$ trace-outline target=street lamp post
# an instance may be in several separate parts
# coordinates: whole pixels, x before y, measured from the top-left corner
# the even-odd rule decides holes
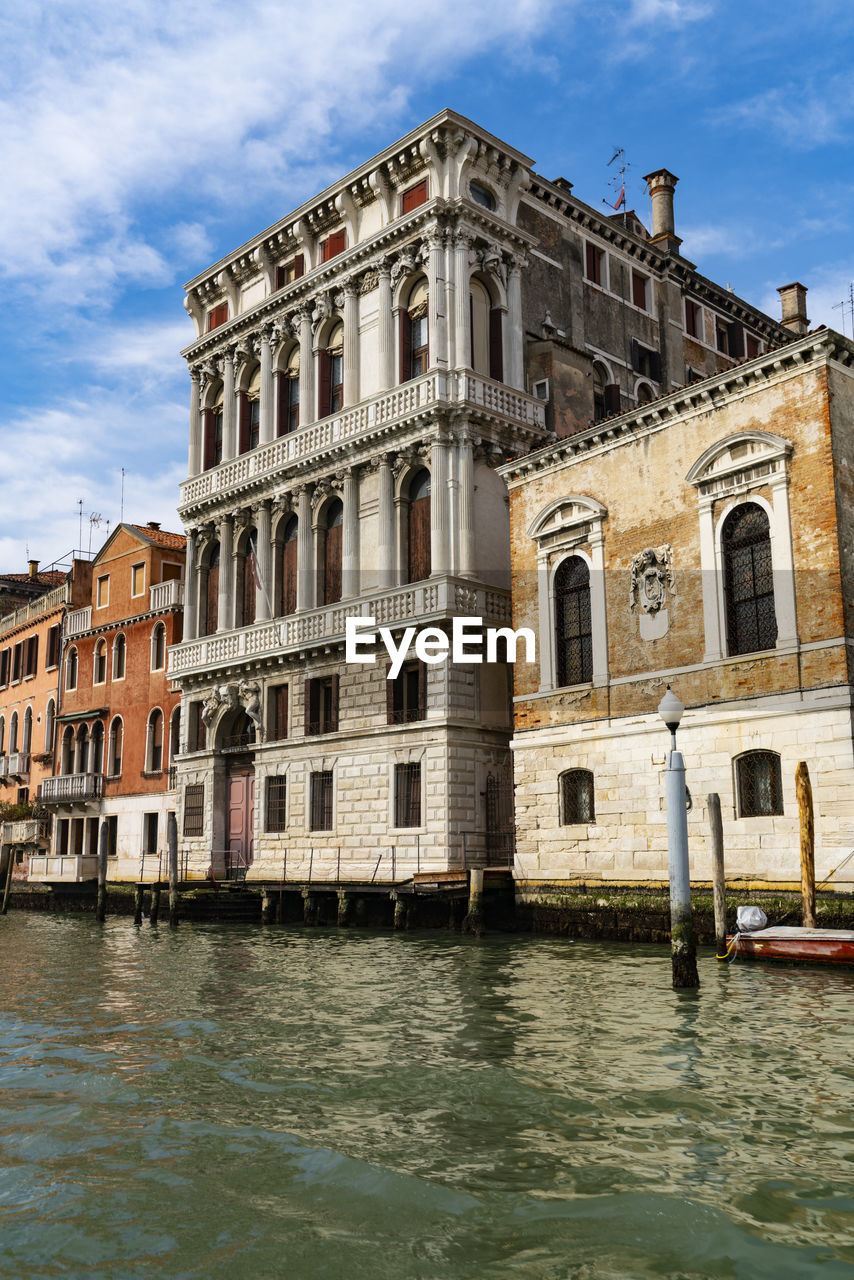
[[[668,685],[666,692],[658,707],[658,712],[671,734],[671,749],[668,754],[666,768],[666,793],[671,919],[672,978],[674,988],[699,987],[696,959],[696,945],[691,908],[685,773],[683,758],[676,745],[676,732],[684,711],[684,706]]]

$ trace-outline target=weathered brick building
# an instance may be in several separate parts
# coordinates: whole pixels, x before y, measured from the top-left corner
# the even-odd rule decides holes
[[[156,879],[165,847],[167,813],[174,808],[174,775],[170,768],[179,738],[178,701],[165,674],[168,647],[181,639],[185,536],[164,531],[155,522],[145,526],[120,523],[91,562],[88,597],[64,619],[60,704],[56,708],[52,773],[41,782],[39,801],[54,817],[50,851],[30,860],[30,880],[53,883],[83,881],[95,877],[100,822],[106,822],[109,832],[109,879],[116,880]]]
[[[851,622],[854,562],[854,342],[821,329],[565,440],[560,440],[500,468],[511,494],[514,626],[532,626],[540,637],[537,663],[516,666],[514,745],[518,876],[534,883],[577,878],[633,881],[668,878],[663,768],[669,737],[655,710],[668,683],[687,707],[679,734],[692,801],[688,824],[694,876],[712,874],[706,795],[717,791],[722,802],[728,874],[771,884],[799,880],[798,815],[794,777],[799,760],[810,767],[816,815],[816,872],[821,881],[850,853],[854,820]],[[834,883],[854,881],[850,862]]]
[[[399,636],[406,625],[447,628],[461,615],[508,622],[510,549],[506,488],[496,469],[504,460],[546,444],[768,351],[806,325],[797,285],[787,291],[788,329],[702,276],[681,254],[673,223],[674,176],[663,169],[649,175],[654,223],[649,232],[633,214],[604,215],[573,196],[569,182],[537,176],[529,158],[454,112],[445,110],[189,282],[186,303],[197,333],[186,352],[192,384],[188,475],[178,505],[189,538],[184,639],[170,654],[169,673],[181,691],[181,752],[178,761],[181,845],[193,874],[239,866],[253,878],[370,879],[383,857],[403,875],[458,866],[468,857],[506,859],[512,837],[507,670],[499,665],[409,663],[396,681],[387,681],[385,661],[362,667],[343,661],[346,619],[372,616]]]

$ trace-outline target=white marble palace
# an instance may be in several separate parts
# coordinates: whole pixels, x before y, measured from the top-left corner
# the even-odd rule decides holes
[[[507,665],[407,661],[391,680],[385,648],[371,665],[344,661],[346,619],[373,618],[399,638],[407,626],[449,628],[455,617],[478,617],[491,626],[509,625],[510,535],[506,486],[495,467],[559,436],[724,367],[790,333],[701,275],[680,255],[671,217],[675,178],[664,169],[650,176],[654,197],[652,234],[630,213],[604,215],[575,199],[565,179],[548,182],[534,174],[531,160],[452,111],[444,111],[188,283],[186,304],[197,334],[185,352],[192,384],[189,465],[178,508],[188,536],[183,642],[170,648],[169,673],[181,693],[181,744],[177,759],[180,847],[189,876],[246,874],[250,880],[372,880],[512,860],[511,684]]]

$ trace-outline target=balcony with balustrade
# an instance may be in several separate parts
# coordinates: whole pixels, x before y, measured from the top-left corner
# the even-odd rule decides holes
[[[377,627],[422,626],[456,616],[481,618],[485,626],[509,626],[511,619],[510,593],[504,590],[477,585],[465,579],[444,577],[377,592],[226,632],[220,632],[170,647],[168,675],[172,679],[190,674],[216,670],[226,664],[257,660],[271,654],[297,656],[310,648],[344,643],[347,618],[363,617],[375,619]]]
[[[179,511],[184,514],[207,501],[240,494],[244,490],[262,487],[265,481],[296,465],[308,466],[317,461],[329,462],[336,452],[370,441],[371,437],[403,424],[406,419],[437,409],[467,409],[475,418],[485,418],[528,432],[531,444],[545,438],[545,404],[540,400],[503,383],[466,371],[434,371],[365,399],[335,415],[320,420],[187,479],[180,487]]]
[[[99,800],[103,793],[104,773],[88,773],[80,773],[59,775],[44,779],[39,790],[39,801],[44,804],[71,804]]]
[[[171,608],[182,606],[184,597],[184,582],[177,579],[169,579],[160,583],[152,585],[149,589],[150,608],[153,613]]]

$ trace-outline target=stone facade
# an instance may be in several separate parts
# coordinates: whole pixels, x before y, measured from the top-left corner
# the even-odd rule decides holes
[[[374,668],[343,661],[347,618],[374,617],[398,637],[406,626],[450,628],[455,616],[481,617],[488,626],[509,623],[510,538],[506,487],[496,469],[505,460],[586,429],[594,422],[787,341],[792,332],[704,278],[680,254],[672,217],[674,178],[663,170],[650,175],[655,219],[650,233],[632,213],[605,217],[574,197],[567,182],[541,179],[529,158],[455,113],[446,110],[188,283],[186,305],[197,332],[186,352],[191,381],[189,459],[179,507],[188,538],[184,640],[170,652],[169,674],[181,692],[181,751],[178,758],[180,846],[190,876],[244,873],[251,879],[372,879],[389,867],[450,869],[474,860],[506,862],[513,850],[507,669],[434,664],[390,691],[381,654]]]
[[[850,446],[854,393],[854,344],[830,331],[818,331],[642,408],[501,468],[511,492],[514,626],[534,626],[539,636],[538,662],[516,667],[514,752],[517,826],[517,875],[534,880],[667,880],[663,766],[669,738],[655,710],[668,683],[687,707],[679,733],[691,796],[688,827],[694,877],[711,876],[707,794],[721,797],[728,874],[770,885],[799,880],[799,829],[794,777],[799,760],[810,766],[816,817],[816,871],[819,881],[831,874],[851,850],[854,821],[850,631],[851,511]],[[591,668],[576,684],[560,679],[562,565],[574,559],[589,566]],[[592,815],[567,805],[561,778],[576,769],[592,773]],[[763,536],[745,552],[728,550],[732,521],[751,510]],[[745,555],[751,555],[759,632],[739,630],[750,600],[741,602]],[[753,768],[778,770],[780,786],[753,797]],[[854,866],[848,861],[831,883],[854,883]],[[760,557],[768,554],[768,574],[760,591]]]

